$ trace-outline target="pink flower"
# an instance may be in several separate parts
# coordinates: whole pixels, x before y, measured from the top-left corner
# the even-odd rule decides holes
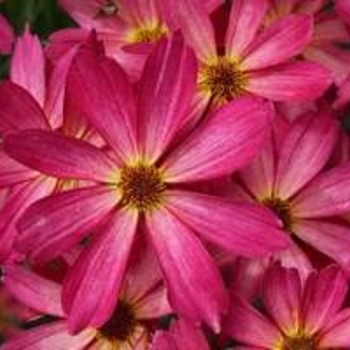
[[[270,24],[286,15],[293,14],[300,14],[312,15],[314,18],[314,29],[312,37],[302,54],[305,58],[319,63],[330,70],[332,72],[334,80],[337,85],[341,84],[350,71],[350,54],[346,48],[340,46],[341,43],[346,44],[350,41],[350,33],[335,11],[330,6],[330,1],[326,0],[307,1],[297,0],[276,1],[271,0],[269,10],[266,15],[265,22]]]
[[[224,332],[250,349],[288,350],[349,348],[350,344],[349,332],[350,328],[350,308],[342,308],[348,288],[345,278],[336,266],[331,266],[318,273],[312,273],[303,286],[300,277],[295,269],[285,269],[277,265],[269,269],[265,276],[263,291],[263,305],[265,310],[264,314],[254,308],[243,298],[233,295],[231,309],[224,323]]]
[[[184,46],[182,38],[176,34],[170,41],[162,41],[148,60],[140,84],[137,105],[133,90],[124,73],[113,61],[83,50],[73,63],[68,80],[67,103],[80,104],[80,110],[102,135],[111,149],[103,150],[83,141],[40,130],[25,131],[6,137],[4,147],[9,154],[29,166],[48,174],[67,179],[82,179],[93,181],[94,185],[48,197],[30,207],[20,220],[19,227],[22,233],[18,240],[18,248],[32,257],[45,260],[58,256],[90,233],[95,233],[92,245],[85,249],[72,269],[68,281],[64,286],[63,305],[69,316],[68,322],[71,330],[78,331],[88,325],[98,328],[105,322],[115,305],[115,296],[119,294],[124,273],[135,238],[142,233],[148,237],[156,253],[165,278],[173,308],[195,322],[204,321],[218,331],[220,313],[225,312],[227,301],[226,291],[217,268],[202,244],[201,239],[211,242],[227,250],[248,256],[260,256],[288,246],[289,239],[276,228],[277,221],[269,212],[251,205],[237,205],[227,200],[186,190],[181,184],[219,177],[248,163],[263,146],[272,115],[271,105],[259,99],[249,98],[240,99],[211,115],[185,139],[175,137],[191,103],[196,83],[196,67],[193,53]]]
[[[301,271],[308,271],[311,267],[306,255],[300,247],[299,239],[316,250],[330,257],[349,271],[350,265],[350,231],[347,223],[340,218],[349,212],[349,186],[348,181],[349,163],[326,171],[322,171],[331,155],[338,137],[338,126],[334,119],[327,113],[321,111],[302,116],[293,123],[289,131],[282,131],[282,137],[279,142],[275,142],[272,138],[258,158],[246,168],[240,172],[240,178],[243,182],[245,188],[242,192],[248,200],[258,202],[270,208],[280,218],[283,223],[286,234],[296,238],[291,250],[275,255],[285,264],[299,267]]]
[[[14,296],[23,303],[39,311],[43,314],[54,316],[56,321],[38,326],[28,331],[23,331],[9,339],[1,348],[6,350],[45,349],[74,349],[79,350],[95,348],[112,348],[116,346],[121,349],[135,349],[144,350],[149,349],[150,332],[152,328],[149,323],[153,320],[172,312],[165,297],[165,289],[161,281],[161,276],[156,263],[149,250],[143,246],[138,247],[137,253],[125,276],[117,306],[108,319],[99,329],[88,328],[75,335],[69,334],[64,312],[61,307],[61,285],[37,274],[27,268],[13,265],[6,266],[4,282]]]
[[[304,60],[294,60],[304,49],[308,44],[313,34],[313,24],[312,17],[307,15],[292,15],[286,16],[265,29],[262,29],[263,21],[265,14],[268,9],[268,1],[245,0],[233,1],[224,43],[224,47],[217,47],[213,27],[209,17],[200,2],[187,0],[168,1],[169,12],[173,12],[187,41],[195,50],[200,66],[199,79],[198,83],[201,98],[207,100],[211,98],[221,103],[244,94],[252,94],[276,101],[296,101],[316,98],[322,95],[332,81],[328,71],[320,65]]]

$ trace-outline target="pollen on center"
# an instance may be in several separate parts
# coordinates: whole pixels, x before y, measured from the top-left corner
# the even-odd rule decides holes
[[[156,208],[161,204],[166,186],[163,180],[161,171],[156,167],[151,165],[138,164],[131,166],[126,166],[122,168],[119,181],[117,184],[122,196],[122,205],[136,209],[141,212],[149,211]]]
[[[280,350],[318,350],[317,342],[314,338],[306,336],[297,336],[293,337],[289,337],[285,338],[281,347],[280,346]]]
[[[247,82],[247,78],[246,73],[241,70],[238,63],[222,55],[215,63],[206,64],[201,68],[199,76],[199,85],[201,90],[205,92],[209,92],[215,101],[219,103],[225,103],[244,93]]]
[[[149,43],[156,42],[160,39],[167,34],[167,30],[165,26],[157,21],[152,21],[154,22],[146,23],[132,30],[130,34],[129,33],[128,41],[131,43]]]
[[[116,308],[113,314],[109,320],[98,330],[98,337],[106,339],[109,343],[114,344],[118,344],[126,342],[132,338],[135,332],[138,322],[132,305],[124,300],[119,300]]]

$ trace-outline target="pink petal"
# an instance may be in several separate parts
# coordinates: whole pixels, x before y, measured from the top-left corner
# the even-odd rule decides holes
[[[12,51],[12,47],[15,40],[15,35],[12,28],[6,19],[1,13],[0,16],[0,53],[3,54],[10,54]]]
[[[253,70],[265,68],[282,63],[300,53],[310,41],[312,34],[312,18],[309,16],[304,16],[288,15],[270,26],[257,37],[248,48],[242,63],[243,70]]]
[[[38,177],[38,178],[23,185],[17,186],[14,188],[14,192],[10,194],[6,200],[5,205],[1,208],[0,217],[0,261],[2,262],[7,258],[8,258],[13,249],[14,242],[18,235],[18,231],[16,225],[23,212],[34,202],[47,195],[51,194],[54,189],[55,181],[51,178]]]
[[[350,268],[350,230],[348,226],[340,223],[334,223],[317,220],[298,220],[293,228],[294,232],[299,238],[318,250],[336,261],[345,268]]]
[[[289,238],[283,231],[279,229],[279,222],[269,211],[264,208],[257,205],[245,203],[236,203],[217,197],[189,192],[172,190],[168,193],[166,205],[172,213],[178,217],[191,228],[207,240],[227,251],[244,256],[253,257],[264,256],[276,250],[282,249],[287,247],[289,243]]]
[[[267,135],[272,115],[271,105],[259,99],[246,97],[238,99],[221,108],[208,117],[201,126],[197,127],[193,133],[166,159],[164,167],[166,172],[167,181],[172,182],[179,182],[194,181],[213,178],[228,174],[234,170],[247,164],[261,149]]]
[[[0,103],[1,107],[0,116],[0,131],[3,133],[19,130],[34,129],[49,129],[50,127],[41,108],[31,95],[25,90],[19,86],[11,82],[7,81],[0,84]]]
[[[12,157],[31,168],[56,177],[75,179],[84,179],[103,182],[107,182],[116,172],[115,166],[108,156],[102,151],[88,143],[77,139],[66,137],[57,133],[41,130],[30,130],[10,135],[4,140],[4,150]]]
[[[1,166],[0,171],[0,188],[2,188],[17,184],[21,182],[29,180],[34,178],[39,175],[36,171],[30,169],[6,155],[4,152],[0,151],[0,162]]]
[[[21,266],[9,265],[4,265],[4,276],[3,281],[5,286],[18,301],[31,308],[42,313],[54,316],[65,317],[61,306],[61,285],[57,283],[44,278],[30,270]]]
[[[303,218],[327,217],[337,215],[348,214],[350,209],[350,180],[349,176],[350,170],[350,164],[346,164],[346,165],[332,169],[318,177],[293,200],[293,211],[295,216]]]
[[[95,332],[90,329],[85,330],[77,335],[73,336],[69,334],[65,322],[55,322],[39,326],[25,332],[24,332],[2,345],[2,350],[35,350],[44,349],[65,350],[70,349],[83,350],[92,341],[95,336]]]
[[[223,332],[228,335],[241,342],[248,345],[260,347],[264,349],[273,349],[276,344],[281,337],[279,330],[267,319],[253,308],[247,301],[240,297],[237,296],[232,298],[230,310],[224,321],[223,328],[224,326]]]
[[[162,154],[177,131],[182,124],[194,95],[196,84],[196,61],[192,51],[185,47],[181,35],[174,35],[170,40],[161,42],[147,61],[142,77],[140,85],[139,115],[140,125],[140,142],[143,144],[146,157],[151,161],[155,161]]]
[[[235,57],[240,57],[244,51],[254,38],[259,29],[262,24],[263,16],[264,18],[269,3],[265,0],[256,1],[254,0],[235,0],[232,4],[226,38],[225,46],[227,55]]]
[[[203,333],[200,328],[195,326],[188,321],[182,318],[179,319],[179,320],[172,324],[170,330],[165,333],[157,332],[152,345],[152,349],[157,350],[179,350],[183,349],[183,345],[186,344],[186,350],[210,350],[208,343]]]
[[[312,113],[297,120],[293,125],[282,145],[279,155],[275,185],[276,197],[283,199],[287,199],[291,197],[315,176],[324,166],[328,160],[335,145],[338,135],[338,125],[332,116],[325,113],[320,113],[316,114]]]
[[[304,321],[305,327],[310,333],[314,333],[322,329],[323,326],[332,319],[340,308],[343,302],[347,292],[347,282],[339,267],[333,265],[322,271],[317,275],[311,275],[307,281],[304,292],[303,303],[304,303],[303,307]]]
[[[249,85],[247,87],[247,91],[274,101],[296,101],[301,100],[314,99],[322,95],[332,82],[332,78],[329,71],[315,63],[304,61],[298,61],[277,66],[255,72],[250,73]]]
[[[45,86],[46,86],[45,75],[45,59],[43,49],[37,36],[31,34],[28,28],[27,28],[22,36],[17,39],[12,58],[10,72],[10,76],[12,81],[27,90],[36,100],[41,107],[44,107],[46,91]],[[35,74],[32,74],[33,68],[35,66]]]
[[[127,158],[135,155],[135,133],[136,129],[135,122],[135,105],[132,87],[124,71],[112,60],[86,49],[80,51],[73,61],[68,75],[66,96],[68,100],[67,103],[73,103],[79,106],[79,110],[88,118],[90,123],[97,129],[123,161]]]
[[[319,346],[325,349],[342,348],[346,349],[350,347],[350,340],[349,336],[350,330],[350,309],[348,308],[343,310],[333,317],[332,317],[322,331],[320,337]]]
[[[346,0],[335,0],[335,2],[336,10],[340,17],[344,20],[349,24],[350,24],[350,5],[348,1]]]
[[[266,307],[267,311],[279,327],[285,334],[291,329],[296,329],[300,323],[300,319],[301,287],[301,283],[297,269],[286,269],[276,264],[268,270],[264,277],[263,290],[263,294],[264,306]]]
[[[189,318],[192,322],[198,322],[205,321],[214,331],[219,332],[220,328],[220,314],[225,312],[227,305],[227,295],[219,273],[208,253],[205,250],[200,242],[196,237],[183,223],[167,210],[163,209],[152,213],[146,217],[146,221],[150,237],[157,254],[164,276],[168,291],[171,304],[179,314]],[[183,256],[183,260],[178,258]]]
[[[169,17],[173,17],[174,24],[180,28],[184,36],[186,41],[194,50],[198,59],[201,61],[205,61],[216,56],[216,52],[214,30],[208,14],[202,1],[182,0],[168,0],[164,5]]]
[[[78,242],[96,227],[118,202],[118,195],[109,188],[98,186],[68,191],[52,195],[37,202],[28,209],[26,211],[19,221],[19,229],[21,233],[18,238],[16,246],[19,251],[30,255],[43,261],[54,258],[59,255]]]
[[[136,225],[138,220],[138,216],[136,212],[120,212],[111,219],[106,228],[100,231],[96,241],[92,241],[88,247],[83,250],[77,261],[70,270],[64,282],[63,293],[63,302],[64,308],[68,315],[68,327],[71,332],[76,333],[88,326],[99,328],[106,322],[112,314],[116,306],[128,259],[136,231]]]
[[[276,146],[273,141],[272,130],[263,148],[258,156],[254,158],[252,162],[246,167],[242,169],[239,173],[240,177],[251,194],[253,194],[256,199],[261,200],[272,197],[272,192],[274,187],[276,162],[275,158]]]

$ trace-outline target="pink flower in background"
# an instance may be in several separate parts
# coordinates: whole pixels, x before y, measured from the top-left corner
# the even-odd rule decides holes
[[[200,238],[233,252],[249,256],[260,256],[288,246],[289,238],[281,234],[275,218],[267,211],[250,204],[244,205],[234,204],[227,200],[182,189],[182,184],[219,177],[248,163],[260,149],[265,140],[272,116],[271,105],[258,99],[250,98],[240,99],[213,113],[184,140],[177,140],[176,134],[192,100],[196,79],[196,65],[192,52],[184,46],[182,38],[176,34],[170,41],[162,41],[147,61],[140,85],[137,105],[134,93],[122,70],[111,60],[83,51],[73,62],[68,80],[67,103],[80,103],[82,110],[110,146],[111,150],[101,150],[86,142],[39,130],[26,131],[7,136],[3,145],[9,154],[29,166],[48,174],[68,179],[85,179],[97,184],[49,197],[36,203],[24,215],[18,224],[21,231],[17,247],[31,257],[45,260],[56,257],[90,233],[96,233],[92,244],[84,251],[76,264],[72,267],[71,278],[64,286],[63,305],[69,316],[68,323],[71,330],[76,332],[88,325],[99,327],[105,322],[115,305],[115,297],[119,292],[127,262],[136,236],[142,233],[151,241],[162,269],[173,308],[195,322],[204,321],[217,331],[220,325],[220,314],[226,310],[226,292],[217,268],[201,243]],[[97,287],[91,290],[92,279]]]
[[[233,1],[223,49],[217,46],[213,26],[208,15],[200,2],[187,0],[174,0],[168,2],[169,10],[178,22],[188,44],[194,48],[200,65],[198,87],[202,99],[207,100],[211,98],[221,103],[232,99],[243,94],[252,94],[276,101],[296,101],[316,98],[322,95],[332,81],[329,72],[320,65],[307,61],[293,59],[303,51],[312,37],[313,25],[312,17],[307,15],[293,15],[285,16],[275,23],[263,30],[262,29],[264,15],[268,9],[268,1],[243,0]]]
[[[232,295],[232,303],[230,311],[225,320],[223,328],[225,333],[245,346],[244,349],[255,349],[284,350],[349,348],[350,344],[349,332],[350,328],[350,308],[342,308],[348,288],[347,282],[337,266],[331,266],[318,273],[312,273],[303,285],[296,269],[286,269],[276,265],[269,269],[264,278],[263,297],[264,313],[257,310],[241,297],[236,295]]]
[[[298,267],[302,271],[308,271],[311,267],[303,250],[299,248],[299,239],[333,259],[349,271],[350,265],[350,231],[347,224],[340,218],[349,211],[349,192],[347,183],[348,179],[349,164],[322,172],[331,155],[338,137],[338,127],[334,119],[327,113],[321,111],[302,116],[294,122],[280,142],[270,141],[260,156],[250,165],[240,172],[240,178],[243,182],[245,198],[258,202],[270,208],[283,222],[285,232],[293,238],[297,238],[291,250],[276,255],[284,264]]]
[[[23,330],[10,338],[1,348],[5,350],[48,349],[74,349],[78,350],[101,348],[135,349],[144,350],[149,349],[151,324],[149,322],[172,312],[166,299],[164,286],[161,282],[161,275],[155,260],[149,250],[143,246],[142,250],[138,247],[137,254],[126,274],[116,308],[105,323],[98,329],[89,328],[84,330],[76,335],[69,334],[64,312],[61,307],[61,285],[40,275],[25,267],[13,265],[7,265],[4,271],[5,275],[4,280],[5,285],[17,300],[45,315],[55,316],[55,320],[27,331]]]

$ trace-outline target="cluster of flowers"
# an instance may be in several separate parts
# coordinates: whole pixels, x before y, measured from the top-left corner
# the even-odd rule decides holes
[[[0,83],[0,228],[1,298],[0,323],[5,340],[0,347],[5,350],[151,349],[156,350],[262,349],[277,350],[350,349],[350,300],[348,295],[350,272],[350,140],[344,128],[350,95],[350,0],[305,0],[59,0],[60,5],[80,26],[54,32],[44,47],[28,27],[17,39],[6,19],[0,15],[0,52],[11,56],[9,79]]]

